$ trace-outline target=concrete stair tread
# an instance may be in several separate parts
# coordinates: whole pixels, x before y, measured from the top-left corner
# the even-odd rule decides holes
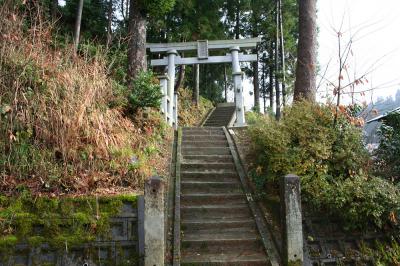
[[[258,236],[257,229],[253,226],[241,226],[237,225],[237,226],[224,227],[220,228],[221,227],[209,228],[188,228],[185,230],[183,230],[184,234],[183,241],[190,241],[194,239],[197,241],[201,241],[202,237],[204,236],[206,240],[203,241],[208,241],[208,236],[214,236],[219,238],[210,240],[215,242],[232,241],[242,241],[245,234],[246,238],[243,240],[249,241],[257,241],[261,239]],[[190,238],[186,238],[187,235]]]
[[[218,197],[244,197],[246,196],[242,193],[188,193],[186,194],[182,194],[183,197]]]
[[[187,170],[181,171],[181,174],[197,174],[201,175],[202,174],[237,174],[237,172],[236,171],[232,171],[225,169],[211,169],[213,170],[203,171]]]
[[[225,157],[217,157],[213,158],[201,157],[202,158],[194,159],[189,159],[183,158],[185,159],[181,160],[181,165],[186,164],[202,164],[219,163],[224,163],[228,164],[229,163],[233,163],[233,160],[229,157],[223,158]],[[221,162],[214,162],[216,161],[220,160],[219,161]]]
[[[208,193],[182,193],[181,196],[181,206],[191,206],[202,205],[206,202],[210,204],[240,204],[247,203],[245,195],[242,193],[212,193],[206,192]]]
[[[227,146],[222,146],[220,147],[182,147],[182,151],[212,151],[217,149],[218,150],[230,151],[229,147]],[[211,153],[210,155],[212,155]]]
[[[240,263],[244,263],[239,265],[267,265],[268,261],[267,257],[264,253],[260,252],[251,252],[249,251],[241,253],[234,252],[230,253],[220,253],[212,254],[204,252],[199,251],[195,253],[186,253],[188,254],[183,253],[182,256],[181,263],[192,265],[195,263],[199,263],[199,265],[204,265],[204,263],[220,264],[227,265],[227,263],[237,265]]]
[[[210,139],[212,140],[192,140],[186,141],[188,140],[182,141],[182,146],[189,145],[219,145],[224,146],[222,145],[226,145],[229,143],[225,140],[214,140]]]
[[[225,219],[221,219],[214,218],[210,219],[204,219],[186,220],[181,222],[184,224],[190,225],[203,224],[223,224],[242,223],[253,222],[255,221],[251,218],[232,218],[227,220]]]
[[[185,160],[184,159],[182,163],[181,161],[181,165],[199,165],[216,166],[223,166],[227,165],[231,166],[235,166],[234,162],[206,162],[202,161],[194,162]]]
[[[206,241],[213,242],[217,242],[240,241],[257,241],[261,239],[255,230],[249,230],[224,232],[214,230],[214,232],[211,231],[202,233],[194,232],[184,233],[182,241],[185,242],[208,242]]]
[[[228,143],[208,143],[210,144],[198,143],[194,142],[192,143],[183,143],[182,145],[182,149],[184,150],[190,148],[188,149],[200,148],[205,149],[209,148],[213,149],[220,148],[228,148]]]
[[[186,184],[197,185],[195,184],[204,185],[239,185],[241,184],[238,180],[234,181],[236,180],[229,181],[227,180],[217,181],[211,181],[193,180],[183,180],[182,179],[181,184]]]
[[[228,162],[233,162],[233,159],[231,155],[184,155],[182,159],[182,163],[199,162],[203,162],[207,163],[219,161]]]
[[[220,205],[208,204],[203,204],[205,205],[186,206],[181,206],[181,209],[186,210],[227,210],[232,210],[236,209],[249,208],[247,204],[240,204],[230,205],[224,204]]]

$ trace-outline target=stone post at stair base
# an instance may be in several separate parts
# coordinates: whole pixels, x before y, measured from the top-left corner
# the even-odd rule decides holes
[[[164,200],[165,181],[159,177],[152,177],[145,183],[144,202],[145,206],[144,213],[144,241],[145,251],[144,266],[164,266],[165,248],[165,241]]]
[[[286,175],[281,180],[280,188],[281,190],[281,206],[282,228],[282,241],[284,265],[303,265],[303,243],[302,220],[301,204],[300,185],[300,180],[298,176],[294,175]]]

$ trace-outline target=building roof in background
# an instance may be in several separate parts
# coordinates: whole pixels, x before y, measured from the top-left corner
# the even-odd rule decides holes
[[[382,115],[380,115],[374,118],[367,121],[366,123],[370,123],[375,121],[379,121],[386,117],[388,114],[396,112],[400,112],[400,107],[398,107],[394,109],[390,111],[389,111]]]

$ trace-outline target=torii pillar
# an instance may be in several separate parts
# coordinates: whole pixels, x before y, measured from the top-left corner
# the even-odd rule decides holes
[[[169,102],[167,99],[167,108],[169,117],[168,124],[172,127],[175,123],[175,127],[176,129],[178,124],[176,120],[175,122],[174,116],[174,112],[175,95],[174,91],[175,81],[175,73],[176,69],[175,64],[175,59],[178,54],[177,50],[172,49],[172,50],[167,51],[168,57],[168,78],[169,76],[168,85],[168,94]],[[175,106],[176,110],[175,111],[178,112],[177,108]]]
[[[245,126],[246,124],[245,119],[244,104],[243,91],[242,76],[243,74],[240,67],[239,57],[239,53],[240,49],[238,46],[233,46],[230,50],[232,57],[232,64],[234,87],[235,96],[236,110],[236,121],[234,125],[237,126]]]

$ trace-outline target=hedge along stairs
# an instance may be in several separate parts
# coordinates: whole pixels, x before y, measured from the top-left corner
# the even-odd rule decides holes
[[[237,154],[227,130],[222,126],[228,124],[234,112],[234,108],[228,107],[217,107],[203,125],[221,125],[221,127],[188,127],[178,130],[177,161],[175,216],[174,265],[279,265],[276,252],[272,245],[260,212],[255,206],[245,179],[244,172],[240,165]]]

